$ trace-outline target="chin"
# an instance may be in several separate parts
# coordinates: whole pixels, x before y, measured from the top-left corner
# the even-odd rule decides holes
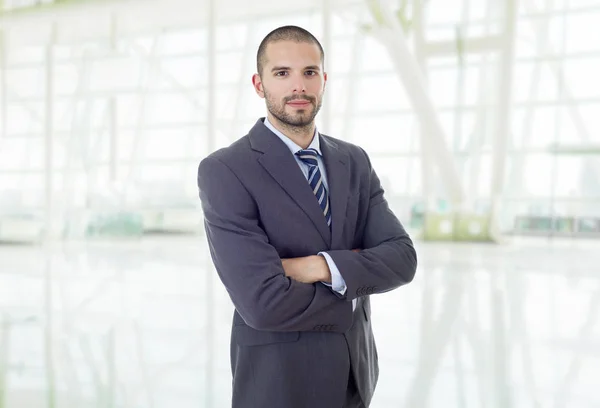
[[[301,117],[310,116],[311,112],[312,114],[312,109],[308,108],[304,109],[297,109],[291,108],[291,112],[293,116],[297,117]]]

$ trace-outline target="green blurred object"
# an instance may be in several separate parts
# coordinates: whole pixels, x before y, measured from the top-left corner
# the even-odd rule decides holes
[[[515,231],[522,232],[549,232],[552,227],[552,221],[551,217],[533,216],[524,216],[515,218]]]
[[[556,219],[555,217],[554,231],[562,233],[574,233],[575,231],[575,219],[572,217],[557,217]]]
[[[562,217],[540,216],[520,216],[515,219],[515,232],[536,233],[547,233],[556,232],[566,234],[571,234],[576,232],[575,228],[577,224],[575,217]]]
[[[565,144],[553,144],[549,145],[548,149],[552,154],[574,155],[578,156],[585,155],[593,155],[595,156],[600,155],[600,144],[586,143],[588,144],[573,144],[569,145]]]
[[[454,223],[452,214],[442,214],[430,212],[424,215],[423,239],[427,241],[454,241]]]
[[[490,226],[489,217],[485,215],[463,213],[465,214],[459,214],[447,213],[443,214],[430,212],[425,214],[425,219],[423,231],[423,239],[427,241],[452,241],[475,242],[493,242],[490,232]]]
[[[514,233],[528,235],[551,235],[575,237],[579,236],[586,237],[597,237],[600,233],[600,219],[589,217],[563,216],[534,216],[524,215],[515,217]]]
[[[415,203],[411,208],[410,226],[414,229],[423,228],[424,224],[424,205],[421,203]]]
[[[587,218],[583,218],[578,220],[578,232],[585,233],[600,233],[600,219]]]
[[[455,240],[459,241],[478,242],[489,242],[493,241],[490,232],[490,221],[489,216],[472,214],[464,214],[459,216],[458,216],[455,222],[456,227]]]
[[[98,215],[87,224],[86,233],[86,237],[140,237],[143,233],[143,223],[142,216],[138,214],[127,212],[120,212],[122,213],[102,214]]]

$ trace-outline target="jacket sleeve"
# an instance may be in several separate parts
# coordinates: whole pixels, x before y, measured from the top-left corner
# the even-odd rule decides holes
[[[286,276],[278,253],[269,240],[261,225],[257,206],[252,196],[232,170],[223,162],[217,158],[210,156],[200,162],[198,173],[198,184],[210,254],[217,272],[239,314],[250,327],[259,330],[282,331],[322,331],[345,332],[350,328],[352,321],[352,307],[350,302],[335,295],[325,285],[300,283]]]
[[[327,251],[339,269],[347,286],[346,299],[353,299],[363,296],[390,291],[412,281],[416,272],[417,262],[417,256],[412,241],[400,222],[390,209],[384,195],[380,182],[367,156],[370,171],[368,192],[369,196],[368,208],[364,231],[362,238],[362,250],[358,252],[347,250],[341,250]]]

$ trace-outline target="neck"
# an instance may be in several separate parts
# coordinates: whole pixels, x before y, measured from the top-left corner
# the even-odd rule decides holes
[[[315,134],[315,125],[314,121],[304,126],[294,126],[286,124],[280,121],[269,113],[268,118],[269,122],[278,130],[290,139],[299,146],[305,149],[310,145]]]

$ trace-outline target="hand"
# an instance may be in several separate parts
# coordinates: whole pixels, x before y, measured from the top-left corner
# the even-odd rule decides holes
[[[306,283],[324,282],[331,283],[331,274],[327,263],[324,257],[319,255],[305,257],[281,259],[286,276],[291,278],[299,282]]]

